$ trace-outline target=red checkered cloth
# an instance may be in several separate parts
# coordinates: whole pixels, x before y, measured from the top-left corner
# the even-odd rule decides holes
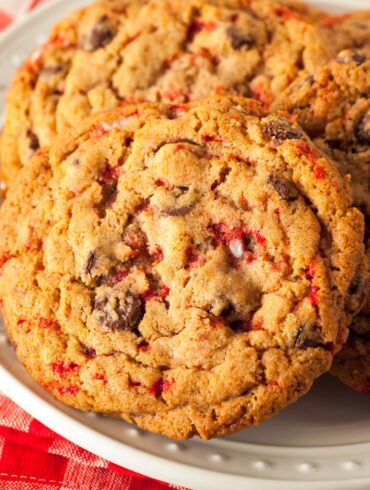
[[[145,490],[162,490],[170,488],[180,488],[150,479],[113,464],[81,448],[58,435],[44,426],[0,393],[0,490]],[[34,8],[45,0],[0,0],[0,30],[4,29],[17,17],[23,15],[30,9]]]

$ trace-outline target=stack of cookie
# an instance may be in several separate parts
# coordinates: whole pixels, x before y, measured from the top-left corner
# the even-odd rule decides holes
[[[291,0],[106,0],[97,2],[57,24],[47,42],[20,67],[8,94],[6,119],[1,144],[1,171],[6,197],[0,212],[0,305],[11,343],[32,377],[59,400],[76,408],[123,418],[147,430],[177,439],[222,436],[264,421],[307,392],[316,378],[332,368],[332,374],[356,390],[369,392],[370,303],[367,298],[369,279],[364,237],[369,251],[370,74],[369,13],[335,18]]]

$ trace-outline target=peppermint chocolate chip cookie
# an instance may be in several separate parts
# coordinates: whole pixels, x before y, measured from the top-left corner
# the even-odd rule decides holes
[[[314,75],[298,79],[276,102],[274,107],[286,110],[297,116],[299,122],[319,147],[337,162],[338,168],[343,175],[351,174],[355,205],[365,214],[366,223],[365,234],[367,253],[370,261],[370,85],[370,48],[344,50],[327,66]],[[365,307],[355,319],[351,327],[350,341],[335,359],[333,373],[348,385],[359,391],[369,392],[370,376],[370,298],[368,297]],[[361,280],[351,286],[361,294],[366,294],[365,282]]]
[[[272,0],[117,0],[98,2],[60,22],[55,28],[45,45],[34,53],[18,71],[9,93],[3,141],[1,146],[2,178],[7,185],[21,166],[25,164],[39,148],[50,144],[54,135],[67,128],[77,126],[88,115],[134,101],[161,101],[171,103],[182,103],[212,95],[250,95],[262,101],[267,107],[276,95],[294,79],[301,68],[311,70],[327,60],[327,50],[311,17],[316,17],[298,2]]]
[[[370,10],[365,11],[358,11],[338,16],[326,16],[317,23],[327,41],[331,45],[334,50],[338,52],[345,49],[354,48],[359,49],[370,45]]]
[[[348,323],[362,304],[355,285],[367,274],[363,243],[363,216],[352,206],[349,182],[341,177],[334,164],[313,145],[297,124],[283,116],[265,116],[261,105],[254,100],[226,97],[179,105],[147,104],[129,106],[96,116],[81,129],[61,136],[48,150],[42,150],[20,173],[0,212],[0,294],[2,311],[11,341],[16,345],[17,355],[34,379],[61,401],[80,409],[120,417],[145,429],[177,439],[185,439],[197,434],[204,438],[225,435],[268,419],[309,390],[314,379],[330,368],[333,355],[346,339]]]

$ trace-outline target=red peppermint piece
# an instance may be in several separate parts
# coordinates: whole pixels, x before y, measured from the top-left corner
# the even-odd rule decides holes
[[[77,374],[79,372],[80,366],[72,362],[67,364],[63,362],[56,362],[54,363],[50,363],[50,366],[54,374],[59,376],[62,377],[66,377],[68,374],[73,373]]]
[[[41,317],[39,320],[39,324],[40,328],[49,329],[60,330],[60,326],[58,322],[54,320]]]
[[[158,398],[165,392],[169,391],[174,383],[175,383],[175,379],[171,379],[171,380],[162,378],[158,380],[150,387],[149,386],[149,391],[154,397]]]
[[[58,387],[57,390],[61,396],[65,396],[65,397],[69,396],[73,396],[77,395],[80,390],[81,389],[77,386],[69,385],[71,386],[66,386]]]

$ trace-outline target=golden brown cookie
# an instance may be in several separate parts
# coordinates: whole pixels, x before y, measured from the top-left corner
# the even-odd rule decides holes
[[[283,109],[295,115],[302,126],[322,150],[335,160],[342,175],[351,174],[355,205],[366,215],[365,238],[368,257],[370,261],[370,94],[370,48],[344,50],[324,68],[314,75],[302,77],[293,84],[274,104],[275,109]],[[333,373],[345,383],[358,391],[369,392],[370,380],[370,358],[368,354],[370,349],[370,298],[368,297],[365,307],[355,319],[351,327],[350,341],[335,359]],[[366,291],[364,281],[352,286],[364,295]]]
[[[98,2],[60,22],[54,29],[45,45],[34,53],[18,71],[8,95],[4,137],[0,153],[2,178],[7,185],[22,165],[26,163],[39,148],[50,144],[54,135],[64,129],[78,125],[89,115],[133,101],[161,101],[171,103],[183,103],[208,96],[225,94],[251,96],[259,99],[268,107],[274,97],[294,79],[301,68],[311,70],[327,60],[327,50],[319,32],[311,19],[313,15],[298,2],[274,0],[117,0]]]
[[[143,428],[181,440],[197,434],[204,438],[224,435],[264,421],[308,391],[314,379],[330,368],[333,355],[347,338],[347,327],[362,301],[355,285],[366,273],[363,239],[363,216],[352,206],[349,183],[288,117],[265,115],[258,101],[240,98],[212,98],[186,105],[135,105],[97,116],[82,129],[61,136],[48,150],[41,150],[22,171],[0,212],[0,297],[5,323],[19,358],[34,378],[58,399],[77,408],[120,417]]]

